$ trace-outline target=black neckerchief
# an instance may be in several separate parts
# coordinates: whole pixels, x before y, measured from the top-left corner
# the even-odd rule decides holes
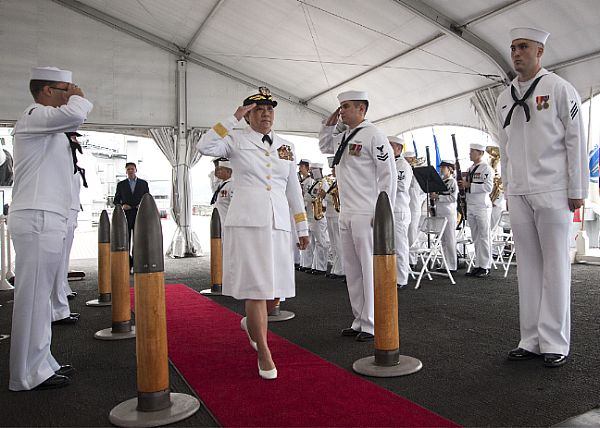
[[[212,205],[216,202],[219,193],[222,189],[229,181],[225,181],[219,186],[213,194],[213,195],[211,199],[210,205]]]
[[[356,128],[355,130],[348,135],[347,134],[343,137],[341,142],[334,156],[331,167],[335,167],[340,162],[345,149],[349,142],[356,134],[361,128]]]
[[[74,168],[74,174],[79,173],[81,176],[83,181],[83,185],[86,189],[88,186],[85,176],[85,170],[77,165],[78,161],[76,152],[79,151],[82,155],[82,148],[80,144],[77,140],[77,136],[81,135],[76,132],[64,132],[67,137],[70,145],[72,156]]]
[[[503,128],[506,128],[511,122],[512,115],[514,110],[517,106],[523,107],[526,118],[526,122],[530,122],[530,114],[529,107],[526,103],[526,101],[531,95],[535,89],[537,85],[541,79],[545,74],[536,78],[521,99],[518,98],[515,86],[511,84],[511,95],[513,99],[514,103],[509,111],[504,123]]]
[[[481,164],[480,162],[479,164],[475,165],[475,167],[468,173],[469,175],[469,182],[471,183],[473,182],[473,178],[476,171]],[[469,187],[470,188],[466,189],[469,193],[471,192],[471,188]]]

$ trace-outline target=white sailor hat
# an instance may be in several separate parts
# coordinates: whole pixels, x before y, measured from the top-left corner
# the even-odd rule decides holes
[[[309,166],[310,166],[310,162],[311,163],[309,159],[300,159],[300,163],[299,161],[298,165],[302,165],[303,164]]]
[[[219,160],[218,166],[221,167],[225,167],[231,169],[231,162],[228,160]]]
[[[337,97],[339,102],[341,103],[345,101],[369,101],[368,94],[367,92],[363,91],[349,90],[351,91],[347,91],[340,93]]]
[[[471,143],[470,145],[470,149],[473,149],[478,150],[484,152],[486,148],[484,145],[476,143]]]
[[[405,158],[410,157],[416,157],[416,154],[412,151],[408,151],[404,153],[404,156]]]
[[[323,164],[321,163],[313,163],[310,168],[313,169],[321,169],[323,168]]]
[[[442,160],[440,164],[440,168],[442,166],[450,167],[451,168],[455,168],[455,165],[453,161],[449,160]]]
[[[550,33],[545,31],[533,28],[525,27],[518,27],[510,30],[511,40],[521,39],[525,39],[534,41],[545,45],[547,39]]]
[[[31,70],[31,80],[37,80],[50,81],[72,83],[72,72],[68,70],[62,70],[55,67],[32,67]]]
[[[403,138],[402,137],[392,136],[388,136],[387,138],[389,142],[393,143],[398,144],[404,145],[405,143]]]

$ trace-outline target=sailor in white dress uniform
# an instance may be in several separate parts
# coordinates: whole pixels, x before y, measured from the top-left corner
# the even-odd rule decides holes
[[[319,163],[312,163],[311,170],[312,181],[307,188],[308,201],[306,205],[311,239],[311,244],[313,249],[312,256],[312,260],[310,273],[317,275],[324,275],[327,271],[329,243],[327,232],[327,219],[323,211],[319,220],[315,216],[313,201],[317,201],[320,196],[319,193],[323,186],[324,180],[322,173],[323,164]],[[307,200],[305,195],[305,201]]]
[[[213,195],[211,199],[211,203],[218,211],[222,229],[226,219],[227,214],[234,192],[234,183],[233,172],[231,168],[231,162],[225,158],[219,158],[218,163],[215,169],[215,177],[220,180],[217,186],[213,191]]]
[[[295,291],[293,256],[291,250],[291,228],[296,227],[300,248],[304,248],[308,242],[308,228],[300,186],[296,173],[295,157],[293,144],[272,132],[274,108],[277,104],[266,87],[260,89],[260,93],[248,97],[232,116],[214,126],[200,140],[196,147],[202,154],[229,159],[235,172],[235,196],[231,202],[224,225],[225,235],[223,257],[223,294],[246,300],[247,328],[252,341],[256,343],[259,363],[259,375],[267,380],[277,377],[276,369],[267,344],[267,315],[274,307],[273,299],[294,297]],[[243,118],[251,125],[242,130],[232,130]],[[291,224],[290,211],[296,224]]]
[[[340,220],[340,235],[347,285],[354,319],[350,327],[341,331],[343,336],[355,336],[357,341],[373,340],[374,324],[373,255],[373,236],[372,225],[377,197],[382,192],[386,192],[389,197],[391,206],[395,206],[397,174],[392,151],[385,134],[364,118],[368,108],[368,96],[366,92],[358,91],[347,91],[338,95],[340,106],[325,122],[321,129],[319,137],[319,145],[321,152],[326,154],[337,153],[333,162],[338,179],[341,205]]]
[[[442,236],[442,247],[448,268],[452,272],[456,271],[457,267],[456,229],[457,223],[457,208],[458,188],[457,183],[453,176],[454,167],[454,163],[450,161],[445,160],[440,163],[440,170],[444,184],[446,185],[447,190],[438,194],[433,192],[432,196],[436,201],[436,216],[447,218],[447,225]]]
[[[32,69],[30,87],[35,103],[28,107],[14,126],[14,162],[15,166],[14,185],[8,223],[15,250],[15,286],[10,355],[10,374],[9,389],[14,391],[65,386],[70,382],[69,377],[61,375],[61,367],[51,353],[51,306],[50,297],[61,262],[67,229],[67,222],[72,195],[73,158],[66,132],[74,132],[86,119],[92,108],[92,103],[85,99],[80,88],[73,84],[71,71],[48,67],[37,67]]]
[[[549,33],[533,28],[516,28],[511,31],[511,57],[518,76],[499,96],[496,108],[499,130],[499,143],[501,158],[501,172],[518,259],[517,270],[519,290],[520,340],[518,347],[509,352],[508,359],[519,360],[532,358],[539,354],[544,354],[544,364],[549,367],[557,367],[566,363],[570,348],[570,289],[571,285],[570,238],[573,211],[581,207],[588,193],[589,172],[585,131],[581,110],[581,100],[574,87],[564,79],[542,68],[541,60]]]
[[[423,205],[427,195],[421,188],[417,180],[413,175],[409,189],[409,204],[411,216],[411,220],[408,229],[408,236],[409,246],[412,245],[418,236],[418,229],[422,215]],[[413,169],[419,162],[414,152],[407,151],[404,155],[405,161],[406,159]],[[409,262],[411,267],[415,267],[417,260],[416,252],[409,255]]]
[[[408,228],[411,222],[410,201],[409,189],[413,178],[413,170],[409,164],[402,155],[402,151],[404,146],[404,141],[401,137],[389,136],[387,138],[390,143],[394,153],[396,169],[398,178],[397,184],[396,199],[393,207],[394,217],[394,229],[396,253],[397,273],[397,284],[400,289],[404,287],[408,284],[409,266],[409,249]]]
[[[459,187],[465,189],[468,217],[468,223],[471,230],[471,236],[474,244],[475,252],[474,268],[465,275],[469,276],[475,276],[481,278],[488,276],[491,265],[491,229],[490,225],[492,205],[489,195],[493,188],[494,171],[492,167],[484,161],[483,157],[485,153],[485,146],[477,143],[470,144],[470,158],[473,164],[468,171],[468,179],[459,181]]]

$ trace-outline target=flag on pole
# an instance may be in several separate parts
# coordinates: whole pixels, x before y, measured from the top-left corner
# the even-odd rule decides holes
[[[589,157],[590,182],[594,183],[599,183],[599,146],[596,144],[590,152]]]
[[[418,152],[416,143],[414,139],[414,136],[411,134],[412,139],[413,143],[414,152],[415,154],[415,158],[418,158]]]
[[[433,128],[432,128],[434,144],[436,157],[435,162],[437,172],[440,173],[440,171],[441,157],[437,140]]]

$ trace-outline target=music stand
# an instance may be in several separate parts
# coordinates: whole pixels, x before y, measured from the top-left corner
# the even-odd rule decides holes
[[[442,179],[433,166],[422,166],[420,167],[416,167],[413,169],[413,173],[416,178],[418,183],[423,191],[428,194],[432,192],[440,193],[447,191],[447,187],[444,183]]]

